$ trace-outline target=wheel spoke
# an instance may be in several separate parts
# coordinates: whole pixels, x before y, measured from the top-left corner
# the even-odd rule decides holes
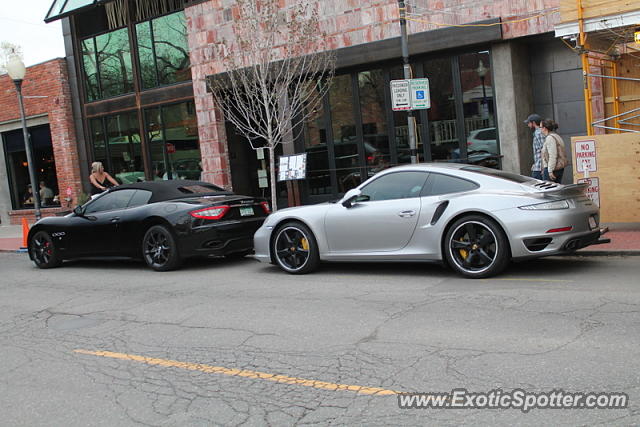
[[[465,229],[467,232],[469,236],[469,239],[472,241],[476,240],[477,236],[476,229],[473,223],[468,223],[466,224],[465,225]]]
[[[484,251],[484,249],[480,249],[479,251],[478,249],[478,256],[483,262],[484,260],[485,265],[491,264],[492,261],[493,263],[493,258]]]
[[[451,245],[453,249],[466,249],[468,250],[471,245],[470,242],[461,241],[457,240],[453,240]]]
[[[464,259],[464,264],[467,266],[472,267],[474,264],[473,260],[475,260],[477,256],[475,250],[474,252],[470,252],[468,256]]]
[[[479,239],[478,244],[479,246],[484,248],[485,247],[490,244],[494,242],[494,238],[492,234],[490,232],[486,231],[485,231],[481,238]]]

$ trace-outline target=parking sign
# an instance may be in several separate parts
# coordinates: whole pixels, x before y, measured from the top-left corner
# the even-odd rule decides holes
[[[409,80],[392,80],[391,83],[392,107],[393,110],[396,111],[411,110],[411,102],[409,90]]]
[[[427,78],[422,78],[418,79],[410,79],[411,105],[411,109],[426,109],[430,108],[429,82]]]

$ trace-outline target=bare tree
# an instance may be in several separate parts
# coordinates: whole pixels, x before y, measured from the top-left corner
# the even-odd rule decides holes
[[[13,55],[18,55],[22,60],[23,58],[22,50],[21,46],[3,40],[0,44],[0,74],[3,74],[7,72],[6,65],[9,59]]]
[[[220,66],[220,73],[208,80],[216,106],[236,129],[238,133],[248,140],[254,150],[264,148],[268,149],[272,210],[277,210],[276,193],[275,148],[284,141],[292,141],[304,122],[310,120],[328,89],[335,67],[335,54],[328,48],[325,36],[320,29],[319,3],[302,0],[281,10],[279,0],[237,0],[235,5],[238,14],[232,24],[232,37],[223,40],[217,47],[216,57]]]

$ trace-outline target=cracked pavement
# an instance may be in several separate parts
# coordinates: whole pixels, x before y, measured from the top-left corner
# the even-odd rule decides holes
[[[108,425],[325,425],[329,424],[404,425],[623,425],[640,424],[640,289],[637,257],[556,257],[512,265],[501,277],[483,280],[465,280],[438,266],[414,264],[326,264],[315,274],[295,277],[249,259],[230,261],[219,259],[189,261],[179,272],[155,273],[131,261],[75,261],[55,270],[37,270],[24,254],[0,254],[0,425],[63,425],[67,426]],[[77,349],[114,352],[336,383],[409,392],[443,392],[462,387],[474,391],[506,389],[628,392],[631,406],[618,410],[533,410],[525,415],[516,410],[399,410],[396,396],[365,395],[149,364],[76,353]]]

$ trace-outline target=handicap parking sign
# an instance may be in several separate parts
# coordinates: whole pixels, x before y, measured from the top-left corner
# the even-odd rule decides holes
[[[420,90],[416,91],[416,99],[420,99],[420,100],[424,99],[425,95],[423,90]]]

